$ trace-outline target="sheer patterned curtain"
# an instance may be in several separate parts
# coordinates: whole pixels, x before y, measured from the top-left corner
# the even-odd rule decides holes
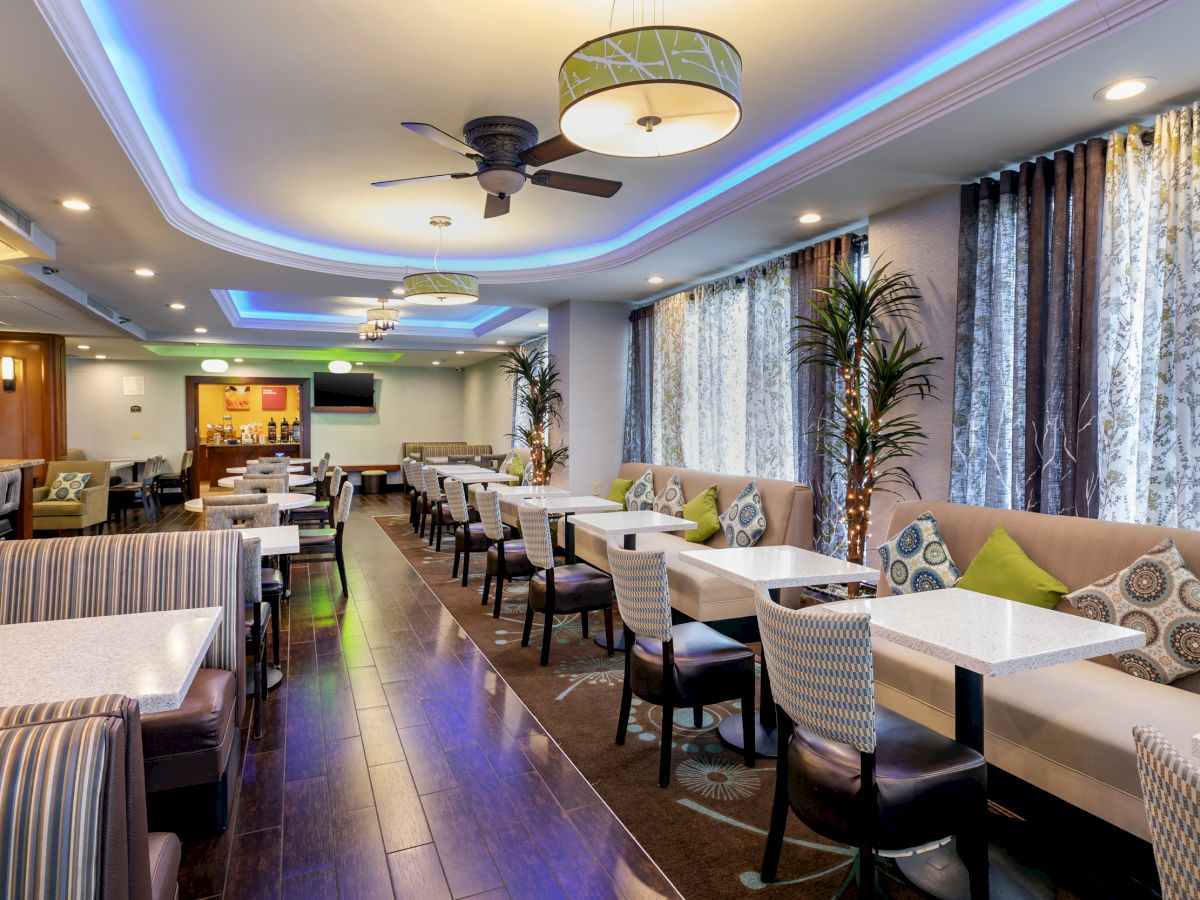
[[[1152,135],[1138,126],[1110,138],[1100,281],[1100,341],[1098,365],[1101,429],[1099,448],[1101,517],[1189,528],[1200,528],[1200,103],[1158,115]]]
[[[627,366],[627,397],[626,401],[623,452],[623,461],[644,461],[653,459],[652,440],[652,423],[654,364],[655,304],[632,311],[630,318],[630,342]]]
[[[1096,138],[1074,148],[963,187],[960,214],[960,241],[950,498],[955,502],[1057,513],[1095,516],[1097,510],[1096,423],[1097,280],[1105,140]]]
[[[514,447],[524,447],[520,437],[521,430],[528,428],[530,424],[526,410],[518,402],[517,384],[514,382],[512,386],[512,430],[511,435]],[[518,347],[528,352],[548,352],[548,337],[540,336],[521,343]]]

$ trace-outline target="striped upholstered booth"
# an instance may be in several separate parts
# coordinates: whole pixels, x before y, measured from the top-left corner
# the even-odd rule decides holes
[[[157,808],[179,811],[181,797],[158,793],[180,789],[198,792],[193,801],[211,810],[213,824],[222,829],[227,824],[237,766],[229,764],[241,739],[237,730],[245,709],[244,589],[242,572],[243,538],[235,531],[201,531],[0,542],[0,624],[40,621],[163,610],[221,606],[225,612],[212,645],[180,709],[142,716],[147,789],[151,794],[152,815]]]
[[[81,898],[169,900],[176,895],[181,844],[173,833],[148,834],[138,702],[114,694],[96,697],[0,709],[0,836],[0,895],[16,898]]]

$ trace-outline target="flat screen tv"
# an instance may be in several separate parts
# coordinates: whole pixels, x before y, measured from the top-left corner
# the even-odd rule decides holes
[[[356,412],[371,413],[375,412],[374,394],[374,379],[372,373],[358,372],[346,374],[336,374],[328,372],[314,372],[313,380],[314,392],[313,410],[319,412]]]

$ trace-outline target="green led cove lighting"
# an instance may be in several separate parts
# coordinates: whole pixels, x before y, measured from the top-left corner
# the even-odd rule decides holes
[[[336,348],[281,348],[242,347],[231,345],[203,344],[199,346],[167,344],[148,344],[141,345],[147,350],[162,357],[191,358],[231,358],[239,357],[249,360],[270,360],[300,362],[326,362],[339,359],[355,362],[391,363],[399,361],[404,354],[400,352],[377,352]]]

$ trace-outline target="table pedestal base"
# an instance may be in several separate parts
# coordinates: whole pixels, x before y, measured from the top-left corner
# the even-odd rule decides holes
[[[772,728],[768,730],[764,725],[760,716],[756,715],[755,720],[755,743],[754,748],[757,756],[772,758],[778,756],[778,728]],[[729,716],[722,720],[718,727],[718,732],[722,740],[728,744],[740,750],[745,748],[745,740],[741,712]]]
[[[939,900],[968,900],[970,896],[968,872],[955,851],[955,843],[953,839],[948,844],[926,852],[893,860],[907,879],[919,888]],[[990,896],[995,900],[1026,898],[1030,900],[1052,900],[1055,896],[1054,888],[1045,876],[1022,866],[1008,854],[1004,848],[993,844],[989,848],[989,876]]]
[[[276,688],[283,680],[283,671],[279,668],[269,666],[267,672],[267,685],[268,691]],[[257,676],[258,670],[256,666],[252,671],[247,671],[247,683],[246,696],[255,696],[257,689]]]

